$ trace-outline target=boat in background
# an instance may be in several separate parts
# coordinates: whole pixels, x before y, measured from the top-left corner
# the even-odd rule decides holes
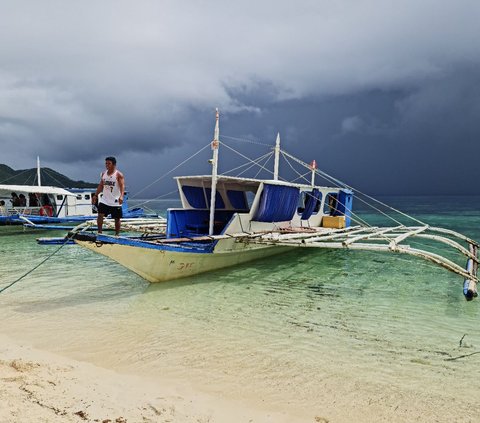
[[[97,215],[97,207],[91,203],[91,198],[96,189],[84,188],[77,188],[67,189],[55,187],[43,186],[9,185],[0,185],[0,225],[23,225],[28,222],[30,228],[34,224],[46,224],[79,223],[94,219]],[[153,217],[151,213],[146,213],[143,208],[128,208],[128,193],[125,193],[122,209],[124,218]],[[25,203],[14,205],[11,197],[12,193],[23,196]]]
[[[231,266],[302,248],[347,249],[386,252],[409,255],[427,260],[464,277],[464,294],[468,301],[477,296],[478,242],[451,230],[433,227],[403,213],[402,215],[414,220],[416,226],[406,226],[395,220],[395,226],[389,227],[370,226],[352,211],[354,193],[351,187],[318,170],[314,161],[309,165],[280,149],[279,135],[272,153],[274,157],[273,179],[259,179],[218,175],[219,115],[217,110],[214,137],[211,147],[213,151],[211,175],[176,177],[182,207],[167,209],[166,233],[146,234],[139,236],[112,236],[75,230],[68,235],[78,244],[94,252],[110,258],[151,282],[159,282],[182,278]],[[413,238],[427,241],[426,247],[433,242],[448,246],[467,259],[466,268],[439,254],[435,251],[414,248],[404,242]],[[279,178],[279,154],[308,169],[302,177],[307,179],[307,183],[288,182]],[[333,186],[319,186],[314,183],[317,174],[339,185]],[[305,178],[310,173],[311,179]]]
[[[37,158],[37,175],[38,185],[22,185],[0,184],[0,225],[23,225],[27,223],[31,228],[38,224],[48,224],[52,225],[66,223],[74,223],[78,224],[89,220],[96,219],[98,209],[92,203],[92,196],[97,188],[64,188],[41,185],[40,168],[39,160]],[[156,215],[145,213],[144,209],[139,207],[130,209],[128,205],[128,193],[125,193],[122,209],[124,218],[152,217]]]

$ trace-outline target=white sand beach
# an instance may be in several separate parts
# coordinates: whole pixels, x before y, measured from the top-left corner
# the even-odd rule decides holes
[[[318,404],[309,409],[292,406],[288,407],[291,412],[273,410],[259,399],[258,405],[250,401],[229,399],[201,392],[183,383],[166,379],[154,380],[133,375],[122,374],[84,362],[78,361],[37,349],[12,339],[0,334],[0,396],[2,403],[0,410],[0,423],[39,422],[57,423],[70,422],[100,422],[104,423],[147,422],[193,422],[197,423],[234,422],[273,422],[277,423],[304,422],[328,423],[359,422],[474,422],[475,418],[467,403],[431,395],[427,392],[420,394],[396,391],[395,388],[382,390],[358,383],[350,387],[350,393],[344,390],[349,383],[336,389],[326,385],[324,398],[318,398]]]
[[[285,422],[298,421],[295,417],[277,413],[247,408],[242,404],[210,396],[193,390],[186,386],[178,386],[167,380],[157,381],[118,373],[86,363],[73,360],[43,351],[15,342],[4,335],[0,335],[0,396],[2,403],[0,410],[0,423],[29,422],[113,422],[117,423],[132,422],[194,422],[198,423],[217,422]]]

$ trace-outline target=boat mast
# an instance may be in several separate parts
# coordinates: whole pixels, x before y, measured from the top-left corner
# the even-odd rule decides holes
[[[37,176],[38,186],[41,186],[41,182],[40,167],[40,160],[38,155],[37,157]]]
[[[280,135],[278,132],[277,135],[275,149],[274,148],[275,152],[274,171],[274,180],[278,180],[279,166],[280,143]]]
[[[315,176],[317,165],[316,167],[316,162],[317,161],[313,160],[310,166],[312,172],[311,177],[311,183],[312,189],[315,185]]]
[[[217,173],[218,167],[218,159],[219,137],[219,112],[217,107],[216,110],[216,121],[214,133],[214,138],[211,144],[211,147],[213,151],[212,166],[212,176],[211,191],[210,208],[209,231],[209,235],[213,235],[214,223],[215,204],[216,196]]]

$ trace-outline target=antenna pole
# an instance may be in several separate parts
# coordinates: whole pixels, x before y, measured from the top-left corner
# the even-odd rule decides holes
[[[280,135],[278,132],[277,135],[275,148],[275,152],[274,171],[274,180],[278,180],[279,169],[279,165],[280,145]]]
[[[219,137],[219,111],[216,107],[216,121],[214,133],[214,138],[212,142],[211,147],[213,151],[212,166],[212,176],[211,191],[210,208],[209,231],[209,235],[213,235],[214,229],[214,218],[215,210],[216,190],[217,181],[218,161]]]
[[[40,164],[40,160],[38,155],[37,157],[37,178],[38,186],[41,186],[41,179]]]

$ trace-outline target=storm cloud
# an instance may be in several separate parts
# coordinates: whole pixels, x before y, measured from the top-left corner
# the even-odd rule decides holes
[[[370,1],[254,1],[234,2],[206,1],[79,1],[0,1],[0,141],[2,148],[0,162],[15,168],[33,167],[38,154],[44,164],[75,178],[96,181],[106,155],[116,155],[132,192],[138,191],[209,142],[212,138],[215,106],[221,108],[221,134],[240,137],[251,137],[273,144],[277,132],[281,132],[283,147],[307,161],[316,159],[320,167],[355,186],[373,193],[478,193],[480,189],[473,182],[479,180],[477,161],[480,151],[480,57],[479,30],[480,3],[473,1],[412,1],[396,2]],[[209,170],[204,158],[180,173]],[[165,192],[161,185],[146,192],[150,196]]]

